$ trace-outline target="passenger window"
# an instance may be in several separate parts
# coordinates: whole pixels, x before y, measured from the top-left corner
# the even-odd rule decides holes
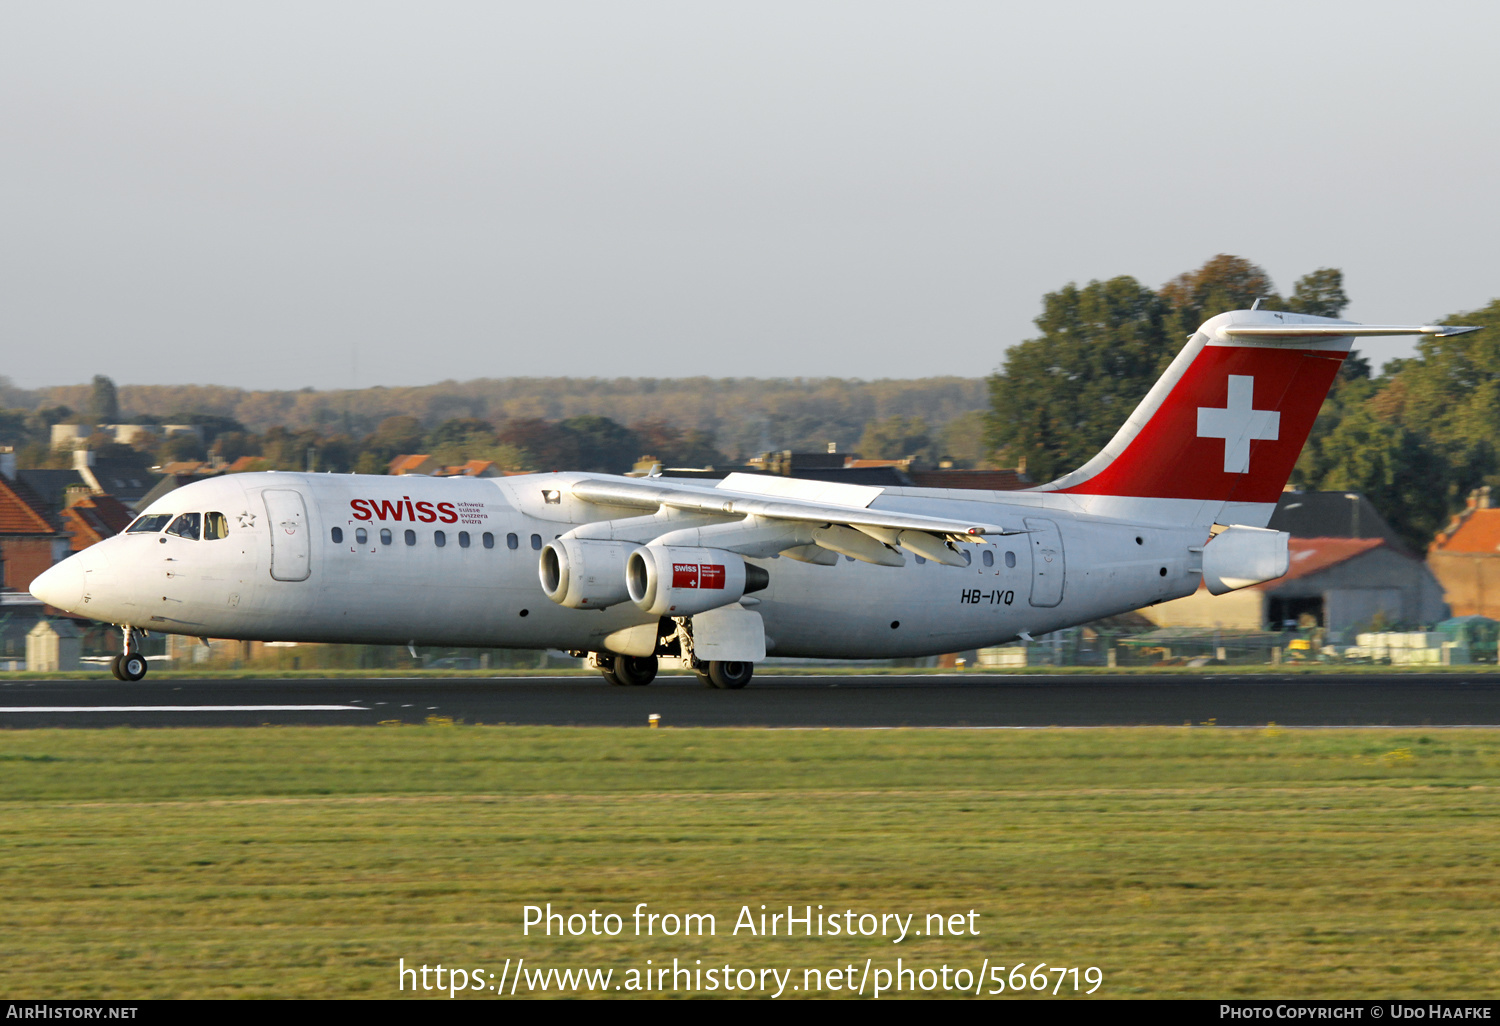
[[[960,552],[966,566],[971,565],[972,563],[972,553],[966,549]]]
[[[210,512],[205,514],[203,540],[219,540],[227,537],[228,530],[227,519],[221,512]]]
[[[445,532],[438,530],[434,532],[434,542],[437,547],[445,547],[446,543],[446,537]]]
[[[416,534],[414,530],[408,529],[404,531],[404,541],[407,546],[414,546],[416,543]]]
[[[393,538],[392,531],[389,529],[381,529],[380,534],[380,541],[382,545],[388,546],[392,544]]]
[[[518,548],[519,543],[517,534],[513,533],[509,533],[507,536],[507,544],[508,548],[514,550]]]
[[[923,557],[919,555],[915,556],[915,560],[918,565],[923,565],[928,561]]]
[[[161,531],[171,518],[171,514],[150,514],[139,518],[127,528],[127,533],[153,533]]]
[[[1016,565],[1016,557],[1014,551],[1007,551],[1005,554],[1005,565],[1009,568],[1014,568]]]
[[[186,513],[177,517],[167,529],[168,534],[191,540],[197,540],[200,534],[201,514],[195,513]]]
[[[540,534],[532,534],[530,540],[532,549],[535,550],[540,551],[542,547],[542,540]]]
[[[485,532],[482,536],[483,544],[486,549],[493,549],[494,547],[495,541],[493,533],[489,532]]]
[[[468,532],[459,532],[458,537],[459,546],[465,548],[470,547],[470,536]]]
[[[982,552],[982,561],[984,566],[991,567],[994,565],[994,556],[992,551],[987,549]]]
[[[333,527],[331,530],[331,538],[333,542],[341,544],[343,541],[343,530],[339,527]]]
[[[357,528],[355,534],[355,540],[357,544],[362,545],[366,544],[368,540],[368,532],[363,528]]]

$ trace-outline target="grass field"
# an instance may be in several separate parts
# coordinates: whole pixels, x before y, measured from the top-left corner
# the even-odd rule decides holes
[[[1101,997],[1492,997],[1500,992],[1493,970],[1500,945],[1500,732],[1457,730],[1227,730],[1212,728],[1010,731],[812,731],[513,728],[432,724],[426,727],[0,731],[0,996],[9,998],[238,996],[397,997],[396,961],[492,968],[524,955],[532,966],[635,968],[672,962],[803,970],[855,963],[927,967],[1035,964],[1102,968]],[[741,905],[902,914],[978,910],[979,937],[770,938],[730,934]],[[602,937],[522,937],[522,905],[551,903],[564,912],[714,912],[716,937],[631,937]]]

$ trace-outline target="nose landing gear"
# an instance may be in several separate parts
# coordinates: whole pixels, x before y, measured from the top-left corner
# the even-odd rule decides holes
[[[124,636],[124,651],[113,659],[110,664],[112,673],[118,680],[132,682],[141,680],[146,675],[149,665],[144,655],[139,651],[135,630],[132,626],[126,625],[121,628]]]

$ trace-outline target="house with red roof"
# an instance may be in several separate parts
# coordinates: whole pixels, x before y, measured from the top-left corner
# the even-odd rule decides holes
[[[478,478],[487,478],[503,476],[503,469],[493,461],[487,460],[471,460],[461,465],[447,467],[440,471],[439,476],[458,476]]]
[[[1428,550],[1428,564],[1446,591],[1454,616],[1479,615],[1500,620],[1500,508],[1493,507],[1489,486],[1472,492],[1465,507],[1434,540]]]
[[[413,474],[430,475],[435,475],[442,469],[438,461],[429,455],[423,454],[401,454],[392,459],[388,466],[387,474],[394,476]]]
[[[0,570],[3,574],[0,585],[6,591],[25,595],[34,579],[70,553],[69,537],[49,515],[44,500],[19,478],[0,471]]]
[[[105,539],[121,533],[134,518],[132,512],[116,499],[108,495],[85,496],[62,510],[60,518],[64,529],[72,535],[70,545],[71,551],[76,552]]]
[[[243,455],[230,463],[223,468],[225,474],[232,474],[261,471],[269,469],[270,462],[266,457],[255,455]]]

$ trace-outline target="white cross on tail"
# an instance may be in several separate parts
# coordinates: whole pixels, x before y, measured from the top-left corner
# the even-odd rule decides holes
[[[1250,442],[1254,440],[1276,440],[1279,436],[1279,412],[1253,409],[1253,375],[1228,375],[1228,402],[1225,408],[1197,408],[1197,437],[1224,439],[1224,473],[1248,473]]]

